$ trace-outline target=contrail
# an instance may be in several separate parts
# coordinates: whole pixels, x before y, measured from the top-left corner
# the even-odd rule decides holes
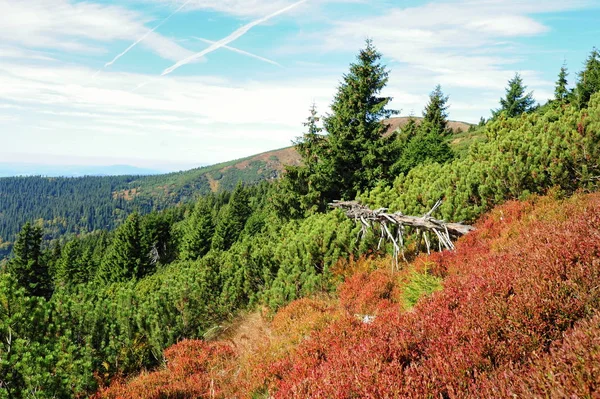
[[[271,19],[292,9],[304,3],[309,0],[301,0],[293,4],[260,19],[254,21],[238,29],[226,37],[216,42],[215,42],[206,49],[200,52],[190,56],[178,62],[172,66],[164,70],[160,76],[164,76],[169,74],[177,69],[222,47],[237,39],[245,34],[254,27]]]
[[[224,45],[221,47],[237,53],[240,54],[248,56],[279,67],[283,67],[282,65],[272,60],[253,54],[227,45]],[[215,44],[216,42],[202,38],[198,37],[192,37],[195,39],[202,42],[210,44]]]
[[[185,3],[160,22],[160,23],[150,30],[140,38],[129,46],[129,47],[119,54],[112,60],[104,65],[105,69],[113,64],[120,58],[126,54],[134,47],[141,42],[153,32],[164,24],[171,18],[189,4],[193,0],[187,0]]]

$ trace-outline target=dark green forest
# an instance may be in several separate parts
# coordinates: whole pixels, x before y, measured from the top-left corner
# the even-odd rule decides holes
[[[289,166],[281,178],[274,181],[249,181],[240,176],[215,194],[203,179],[191,178],[192,172],[169,175],[178,190],[161,196],[153,196],[165,185],[163,176],[65,179],[19,178],[0,180],[2,237],[10,237],[18,226],[12,254],[0,273],[0,398],[86,398],[110,382],[161,365],[163,350],[185,338],[208,339],[241,310],[263,305],[273,311],[295,299],[332,290],[337,284],[332,269],[350,258],[391,254],[391,247],[376,249],[378,237],[368,235],[358,242],[359,226],[340,211],[327,211],[329,201],[358,198],[365,203],[414,215],[426,213],[440,198],[444,201],[436,217],[469,223],[494,206],[509,200],[551,192],[561,196],[599,189],[600,170],[600,54],[594,49],[570,90],[562,69],[557,83],[556,98],[541,106],[533,106],[521,76],[509,80],[505,96],[489,119],[461,134],[476,136],[467,148],[455,149],[448,144],[453,134],[448,128],[448,97],[439,86],[433,87],[421,123],[413,122],[387,136],[384,119],[395,113],[381,93],[391,76],[374,44],[368,41],[340,82],[328,116],[321,117],[313,106],[306,119],[305,134],[294,143],[302,158],[302,166]],[[142,194],[127,202],[111,194],[138,185]],[[73,201],[60,200],[66,192]],[[63,237],[48,243],[45,237]],[[186,201],[190,206],[171,206]]]
[[[218,191],[232,191],[240,180],[248,185],[275,178],[279,175],[278,171],[263,161],[249,159],[249,165],[242,170],[232,166],[247,159],[237,160],[182,172],[151,176],[89,176],[77,178],[61,178],[40,176],[0,178],[0,259],[8,255],[16,235],[25,222],[35,222],[44,226],[44,234],[46,241],[54,238],[84,234],[99,230],[112,230],[119,225],[133,212],[143,214],[181,204],[191,203],[200,196],[208,194],[212,191],[209,178],[218,183]]]

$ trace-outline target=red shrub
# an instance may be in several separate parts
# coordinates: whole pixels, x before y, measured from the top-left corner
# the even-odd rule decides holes
[[[597,283],[600,279],[600,194],[579,196],[565,202],[539,200],[537,205],[512,202],[498,209],[478,224],[479,230],[459,242],[457,252],[440,254],[430,257],[448,274],[443,291],[420,303],[411,312],[403,313],[399,307],[387,308],[369,325],[350,317],[341,319],[303,343],[292,356],[274,365],[272,373],[279,377],[275,397],[349,398],[358,397],[426,397],[505,396],[507,383],[500,376],[517,376],[534,356],[544,356],[577,321],[589,318],[600,305]],[[371,280],[363,274],[352,278],[339,292],[342,303],[351,309],[372,306],[384,286],[382,276],[375,276]],[[544,392],[542,364],[522,383],[520,392]],[[553,355],[545,367],[567,370],[570,351],[562,355]],[[591,373],[599,368],[597,351],[589,355],[580,374]],[[595,386],[578,383],[584,389]]]
[[[338,289],[340,304],[350,315],[371,315],[377,313],[378,309],[388,307],[397,301],[398,293],[396,278],[389,271],[381,270],[377,270],[370,273],[363,272],[356,274],[346,280]]]
[[[234,353],[231,347],[225,344],[216,344],[193,340],[185,340],[167,349],[164,354],[166,363],[165,369],[154,372],[143,374],[128,382],[117,382],[107,389],[99,393],[97,397],[102,398],[135,399],[158,399],[175,398],[179,399],[194,398],[214,398],[223,397],[220,387],[222,380],[226,379]]]

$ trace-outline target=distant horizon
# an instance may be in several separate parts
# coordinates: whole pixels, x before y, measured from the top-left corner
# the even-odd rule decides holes
[[[73,177],[96,176],[142,175],[158,175],[171,173],[209,166],[208,164],[189,165],[184,167],[163,165],[159,168],[137,166],[132,164],[121,163],[111,164],[66,164],[46,163],[24,162],[0,162],[0,178],[5,177],[35,176],[52,177]]]
[[[39,175],[50,177],[76,177],[87,176],[86,172],[97,170],[92,176],[114,176],[123,174],[105,174],[101,172],[109,168],[138,169],[145,175],[154,175],[178,172],[209,166],[244,158],[293,146],[292,142],[287,146],[267,149],[258,153],[254,153],[235,158],[228,158],[212,163],[175,163],[163,160],[153,160],[129,158],[117,159],[105,157],[95,157],[65,156],[49,154],[6,154],[0,153],[0,177],[33,176]],[[21,174],[14,174],[6,171],[10,169],[24,169],[34,169]],[[399,115],[390,119],[403,118],[412,118],[420,119],[421,115]],[[450,119],[447,121],[469,124],[476,124],[474,123]],[[69,173],[63,174],[67,170],[73,170]],[[6,159],[13,159],[7,162]],[[62,172],[56,170],[64,170]]]

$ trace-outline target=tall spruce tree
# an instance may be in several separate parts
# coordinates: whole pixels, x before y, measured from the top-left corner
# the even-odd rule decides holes
[[[216,227],[212,242],[212,248],[219,250],[228,250],[237,240],[244,229],[245,224],[251,213],[248,192],[244,187],[241,182],[239,182],[230,199],[229,203],[220,210],[219,217],[219,221]]]
[[[447,111],[449,107],[447,104],[449,97],[444,95],[440,86],[439,83],[431,93],[430,92],[429,100],[423,112],[423,118],[422,123],[425,130],[432,131],[437,131],[438,134],[442,135],[449,133],[448,124],[448,115]]]
[[[81,262],[82,254],[80,245],[78,240],[72,240],[65,245],[62,251],[61,256],[57,262],[56,267],[56,282],[59,284],[69,285],[82,283],[88,279],[89,274],[88,265]]]
[[[373,187],[379,179],[389,178],[389,169],[393,161],[386,152],[393,144],[393,137],[383,137],[389,126],[382,120],[398,113],[387,108],[392,98],[379,95],[387,83],[389,72],[380,61],[382,56],[376,49],[371,40],[367,40],[365,48],[360,50],[356,62],[350,65],[350,71],[344,76],[331,106],[332,112],[324,118],[324,127],[327,133],[327,151],[322,154],[322,170],[328,175],[327,186],[324,193],[327,200],[343,198],[348,199],[354,198],[358,192]]]
[[[43,235],[42,228],[38,226],[34,226],[28,221],[23,227],[16,240],[13,249],[13,257],[8,264],[8,270],[15,278],[18,284],[25,289],[28,295],[49,298],[52,292],[50,278],[47,265],[43,264],[42,250],[41,247]]]
[[[148,258],[147,253],[143,247],[143,240],[139,213],[132,213],[127,219],[115,232],[111,247],[100,265],[99,278],[105,282],[124,282],[134,278],[141,278],[145,274],[145,269],[148,263]]]
[[[520,74],[516,73],[513,78],[508,81],[508,85],[506,89],[506,93],[505,97],[500,99],[500,103],[501,107],[493,112],[494,116],[497,116],[503,112],[509,117],[516,117],[526,112],[530,112],[534,110],[535,101],[533,97],[533,91],[525,94],[527,86],[524,85]]]
[[[579,74],[579,79],[575,90],[576,94],[577,103],[580,108],[586,108],[592,95],[595,93],[600,91],[600,52],[595,47],[586,60],[584,69]]]
[[[327,187],[327,175],[323,169],[322,158],[327,148],[327,138],[322,133],[323,129],[318,124],[320,120],[315,103],[310,107],[308,119],[303,124],[307,130],[303,136],[297,138],[293,143],[302,160],[302,164],[298,166],[286,166],[284,175],[279,184],[279,189],[273,197],[273,202],[279,214],[287,218],[298,218],[316,212],[325,208],[324,191]]]
[[[561,68],[555,86],[555,101],[563,104],[567,102],[569,96],[568,83],[567,76],[568,78],[568,70],[565,63]]]
[[[195,260],[204,256],[210,250],[215,227],[213,219],[213,204],[210,196],[199,200],[196,204],[193,212],[188,219],[184,222],[183,231],[183,235],[180,246],[180,258],[183,260]]]

